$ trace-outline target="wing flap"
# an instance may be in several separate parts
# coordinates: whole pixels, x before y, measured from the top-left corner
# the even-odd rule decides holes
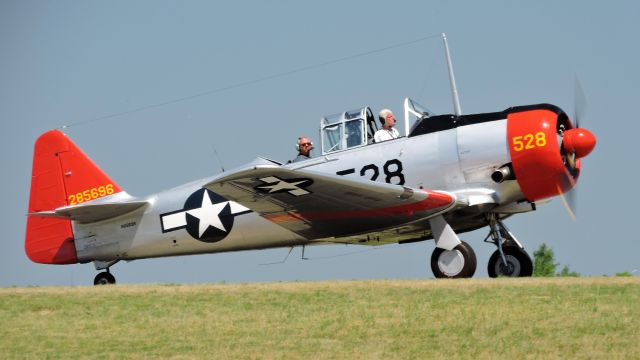
[[[446,211],[456,204],[456,195],[444,192],[409,188],[403,186],[345,177],[301,169],[295,170],[287,167],[263,164],[246,168],[218,178],[205,185],[205,187],[258,213],[266,219],[309,239],[346,236],[390,228],[418,220],[428,218]]]

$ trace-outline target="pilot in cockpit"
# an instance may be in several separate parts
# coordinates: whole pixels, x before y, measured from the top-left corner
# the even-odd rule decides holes
[[[296,148],[298,150],[298,154],[296,158],[291,162],[296,162],[306,160],[312,158],[310,153],[313,148],[313,144],[308,137],[304,136],[300,136],[297,141]]]
[[[387,109],[382,109],[379,114],[379,119],[383,127],[383,128],[375,132],[374,137],[374,142],[380,142],[395,139],[399,137],[399,132],[394,128],[396,121],[394,116],[391,110]]]

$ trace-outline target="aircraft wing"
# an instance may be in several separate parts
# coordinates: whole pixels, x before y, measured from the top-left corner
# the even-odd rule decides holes
[[[270,164],[257,164],[214,179],[204,187],[240,204],[254,211],[266,219],[309,239],[346,236],[391,228],[421,219],[427,219],[447,211],[456,205],[456,196],[451,193],[410,188],[402,186],[351,178],[306,170],[289,168]]]

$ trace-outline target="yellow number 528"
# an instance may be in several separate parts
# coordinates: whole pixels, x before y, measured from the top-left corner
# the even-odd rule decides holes
[[[537,147],[543,147],[547,145],[546,136],[544,132],[538,132],[534,134],[531,133],[519,136],[513,137],[513,148],[516,152],[533,149]]]

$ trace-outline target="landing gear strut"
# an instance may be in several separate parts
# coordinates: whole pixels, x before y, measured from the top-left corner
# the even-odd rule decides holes
[[[498,248],[491,256],[488,263],[488,275],[494,278],[499,276],[516,277],[530,277],[533,272],[533,263],[530,257],[515,237],[495,214],[491,213],[489,217],[490,234],[483,241],[493,243]]]

